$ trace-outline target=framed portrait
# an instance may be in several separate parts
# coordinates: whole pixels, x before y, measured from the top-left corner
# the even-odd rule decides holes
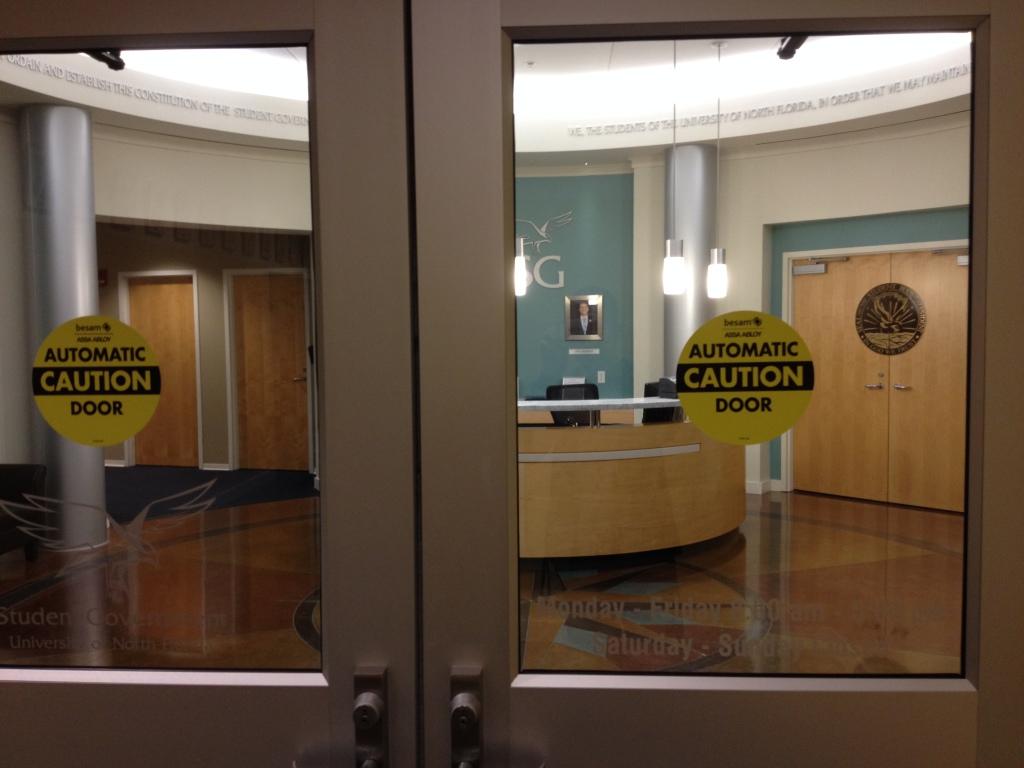
[[[603,339],[603,297],[599,294],[565,296],[565,318],[566,340],[594,340],[598,341]]]

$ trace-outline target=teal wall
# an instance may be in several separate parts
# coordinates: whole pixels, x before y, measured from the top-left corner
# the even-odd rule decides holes
[[[771,312],[777,316],[781,315],[783,267],[783,254],[787,252],[961,239],[969,237],[969,210],[966,206],[931,210],[775,225],[770,230],[772,254]],[[781,456],[779,439],[770,443],[770,475],[772,479],[781,479]]]
[[[556,283],[559,270],[564,272],[564,288],[546,288],[534,282],[523,297],[517,298],[517,325],[519,397],[543,396],[547,385],[560,383],[563,377],[584,377],[588,382],[597,383],[597,371],[605,370],[606,382],[598,385],[601,397],[632,397],[633,359],[633,179],[631,174],[561,177],[520,178],[516,182],[516,236],[532,241],[525,250],[532,268],[542,256],[559,255],[560,261],[549,260],[541,267],[543,279]],[[565,341],[564,297],[581,294],[603,294],[603,341]],[[570,348],[598,348],[599,355],[569,355]],[[553,219],[571,211],[573,220],[560,226]],[[529,222],[546,232],[546,237],[539,234]]]

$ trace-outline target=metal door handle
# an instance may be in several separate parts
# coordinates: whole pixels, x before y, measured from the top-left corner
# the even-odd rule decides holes
[[[306,376],[302,376],[298,377],[293,377],[292,380],[294,382],[304,382],[308,379],[307,378]]]
[[[354,676],[355,699],[353,709],[353,720],[355,727],[355,764],[357,768],[388,768],[387,708],[386,703],[387,691],[386,668],[381,667],[359,668]]]
[[[893,384],[893,388],[896,390],[903,391],[912,389],[912,387],[908,385],[901,384]]]
[[[884,385],[880,383],[875,383],[871,384],[864,384],[865,389],[880,390],[884,388]]]
[[[385,708],[383,699],[377,692],[367,691],[358,695],[355,700],[353,715],[355,725],[358,730],[369,730],[379,723],[383,716]]]
[[[451,755],[450,764],[455,768],[481,768],[482,762],[481,718],[482,712],[481,700],[482,688],[480,668],[456,668],[452,670],[451,679],[450,723],[451,737]]]

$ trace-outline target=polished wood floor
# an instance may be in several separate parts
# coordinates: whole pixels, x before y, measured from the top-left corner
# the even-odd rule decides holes
[[[204,511],[200,514],[147,520],[140,541],[112,532],[110,544],[90,553],[41,552],[37,562],[26,562],[21,550],[0,555],[0,665],[139,668],[259,669],[319,669],[319,580],[318,499],[308,498]]]
[[[632,556],[521,561],[521,667],[528,670],[689,673],[876,674],[960,674],[963,517],[924,510],[803,494],[748,496],[748,516],[739,531],[699,545]],[[200,514],[147,520],[139,540],[113,535],[110,544],[91,553],[41,552],[37,561],[27,563],[21,550],[0,554],[0,664],[24,666],[233,669],[318,669],[320,664],[318,500],[312,498],[206,511]]]
[[[775,493],[748,497],[748,516],[738,531],[704,544],[633,556],[523,562],[520,570],[521,664],[523,670],[687,673],[935,675],[960,674],[963,561],[963,518],[959,515],[816,495]]]

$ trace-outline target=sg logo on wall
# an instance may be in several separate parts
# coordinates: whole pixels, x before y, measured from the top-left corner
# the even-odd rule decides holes
[[[565,287],[565,271],[560,269],[555,272],[557,276],[556,280],[545,279],[544,271],[549,262],[560,264],[562,256],[554,254],[545,254],[542,249],[552,242],[553,231],[569,224],[573,221],[573,211],[570,210],[549,219],[541,225],[526,219],[516,219],[517,225],[524,224],[522,235],[517,231],[517,236],[524,236],[524,249],[528,250],[532,249],[537,258],[535,262],[530,254],[525,256],[530,267],[527,276],[527,287],[535,282],[540,286],[546,288],[559,289]],[[551,277],[554,266],[547,268],[549,277]]]

